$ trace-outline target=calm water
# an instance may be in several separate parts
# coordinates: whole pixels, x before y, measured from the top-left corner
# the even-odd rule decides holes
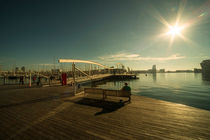
[[[202,80],[202,76],[199,72],[199,74],[189,73],[159,73],[155,75],[151,74],[147,74],[147,76],[144,74],[140,74],[138,75],[139,79],[135,80],[126,81],[131,86],[132,90],[132,94],[150,97],[153,98],[178,103],[187,105],[203,109],[210,110],[210,82]],[[99,85],[97,86],[99,87],[109,89],[119,89],[123,86],[125,81],[118,81],[116,82],[106,82],[105,84]]]

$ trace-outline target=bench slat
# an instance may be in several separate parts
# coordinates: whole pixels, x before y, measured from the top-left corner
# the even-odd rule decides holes
[[[116,90],[103,89],[97,88],[85,88],[84,91],[85,93],[94,94],[101,94],[106,96],[110,96],[125,97],[130,97],[131,93],[131,92],[128,91]]]

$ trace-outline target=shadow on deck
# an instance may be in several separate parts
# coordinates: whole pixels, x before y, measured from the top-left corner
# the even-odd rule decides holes
[[[118,102],[112,101],[106,101],[99,99],[85,98],[84,98],[80,99],[81,100],[74,102],[77,104],[90,106],[100,108],[101,108],[103,109],[99,112],[95,113],[95,116],[100,115],[106,113],[110,113],[115,111],[126,105],[129,102],[127,101],[122,101]]]

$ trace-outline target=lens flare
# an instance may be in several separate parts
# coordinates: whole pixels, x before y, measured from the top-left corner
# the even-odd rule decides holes
[[[171,35],[177,35],[181,34],[181,32],[182,28],[178,26],[171,26],[170,25],[168,34]]]
[[[157,35],[157,39],[163,38],[167,38],[168,40],[168,36],[170,38],[169,41],[169,48],[172,47],[176,37],[179,38],[180,38],[191,46],[201,46],[195,42],[187,37],[188,36],[185,36],[187,32],[185,31],[188,30],[188,32],[191,26],[207,23],[209,23],[209,7],[210,3],[209,1],[205,2],[202,6],[192,12],[192,16],[189,18],[184,18],[185,20],[182,19],[183,14],[185,9],[185,6],[187,2],[187,0],[181,0],[179,6],[177,13],[177,15],[175,21],[171,24],[161,15],[159,11],[154,8],[153,8],[151,13],[154,18],[167,27],[161,34]]]

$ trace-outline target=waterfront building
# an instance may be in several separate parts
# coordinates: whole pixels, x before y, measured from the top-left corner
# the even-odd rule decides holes
[[[202,73],[206,74],[210,74],[210,59],[206,60],[203,60],[200,64],[202,68]]]
[[[208,80],[210,80],[210,59],[206,60],[203,60],[200,64],[202,68],[202,73],[203,79]]]

